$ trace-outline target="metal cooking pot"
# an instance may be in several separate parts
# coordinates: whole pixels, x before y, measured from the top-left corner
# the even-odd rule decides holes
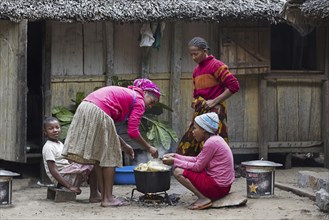
[[[164,192],[170,189],[170,183],[171,175],[170,170],[166,171],[148,172],[146,172],[134,170],[134,174],[136,183],[136,187],[138,191],[145,194],[150,193]]]

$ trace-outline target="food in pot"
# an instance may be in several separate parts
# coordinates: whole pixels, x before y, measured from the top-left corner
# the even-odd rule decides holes
[[[163,164],[161,160],[152,160],[146,163],[141,163],[137,166],[136,166],[135,170],[137,171],[148,172],[155,172],[166,171],[170,170],[170,167],[164,164]]]

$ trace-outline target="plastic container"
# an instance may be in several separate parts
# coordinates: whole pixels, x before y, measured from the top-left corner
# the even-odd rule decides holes
[[[123,167],[115,169],[115,173],[114,184],[117,185],[135,185],[136,183],[134,174],[134,170],[135,166],[123,166]]]

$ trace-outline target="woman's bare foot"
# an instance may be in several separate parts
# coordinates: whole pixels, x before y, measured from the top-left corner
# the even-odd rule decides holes
[[[111,207],[126,206],[130,204],[129,202],[120,200],[121,199],[114,198],[113,199],[105,201],[102,201],[101,204],[102,207]]]
[[[96,203],[101,202],[101,194],[99,193],[95,195],[90,195],[89,200],[90,203]]]
[[[212,205],[212,201],[208,198],[200,198],[198,199],[193,203],[189,206],[188,205],[188,209],[195,210],[199,210],[207,208],[211,206]]]

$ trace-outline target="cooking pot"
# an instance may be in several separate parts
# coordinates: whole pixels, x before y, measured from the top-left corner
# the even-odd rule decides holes
[[[136,187],[138,191],[145,194],[150,193],[164,192],[170,189],[170,183],[171,175],[170,170],[164,171],[149,172],[141,171],[134,170],[134,174],[136,183]]]
[[[241,164],[246,167],[246,173],[247,193],[247,197],[252,198],[257,198],[269,196],[273,196],[274,194],[275,176],[275,168],[278,167],[282,166],[282,164],[264,160],[256,160],[252,161],[242,162]]]

